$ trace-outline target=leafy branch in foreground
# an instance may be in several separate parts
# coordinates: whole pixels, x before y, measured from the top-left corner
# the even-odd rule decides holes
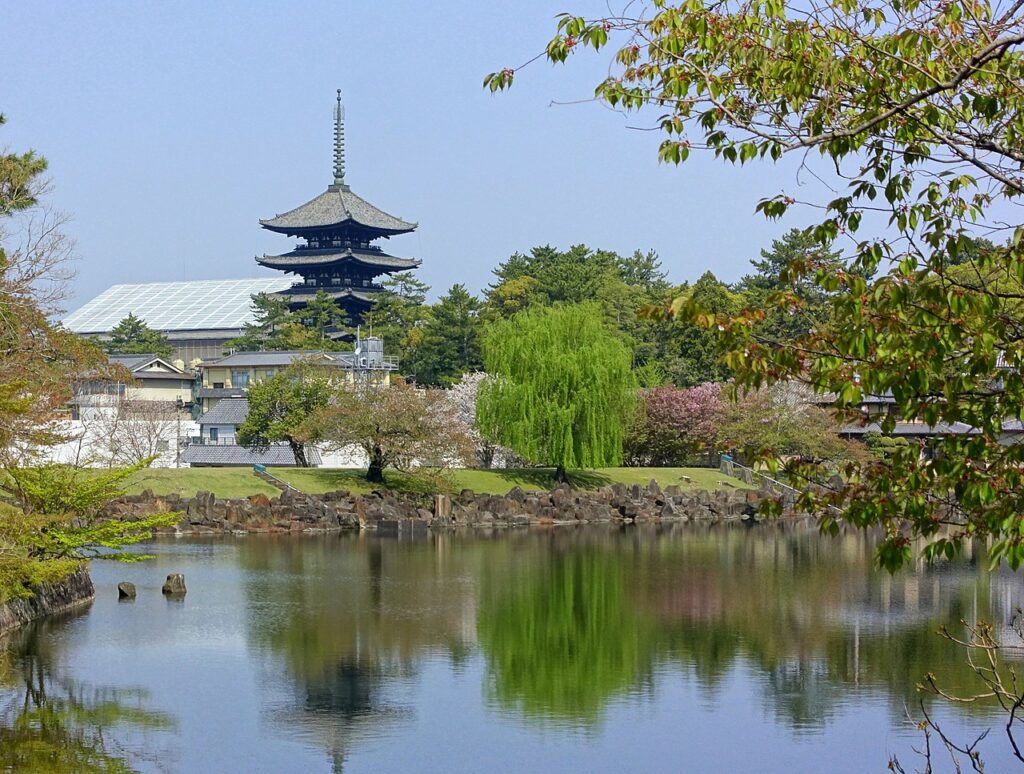
[[[155,527],[176,523],[177,514],[164,514],[133,523],[102,519],[101,506],[123,492],[121,484],[136,468],[119,471],[84,471],[71,466],[40,464],[41,450],[69,439],[62,420],[77,384],[99,380],[119,380],[124,374],[110,367],[105,356],[95,345],[49,322],[65,290],[71,247],[60,228],[62,221],[39,203],[46,186],[39,178],[47,164],[32,152],[22,154],[0,153],[0,364],[0,526],[0,604],[12,597],[30,596],[39,584],[60,580],[81,567],[85,559],[101,555],[128,560],[139,558],[118,549],[147,538]]]
[[[629,13],[590,19],[565,13],[542,56],[557,64],[582,49],[613,50],[608,75],[594,90],[597,100],[648,119],[663,134],[658,153],[662,162],[681,163],[693,152],[706,151],[729,163],[772,163],[791,153],[836,194],[802,203],[782,190],[754,207],[767,218],[780,218],[800,203],[820,213],[808,233],[820,247],[840,250],[839,261],[809,254],[793,256],[780,278],[784,284],[810,280],[827,295],[826,322],[789,338],[773,338],[764,322],[772,309],[800,316],[808,296],[783,288],[767,296],[769,306],[716,315],[685,297],[649,312],[653,318],[680,317],[705,327],[717,337],[738,386],[747,389],[797,379],[834,398],[840,420],[859,421],[863,396],[891,393],[901,420],[932,428],[932,441],[894,449],[886,460],[851,461],[841,469],[843,487],[809,489],[799,505],[821,515],[830,530],[836,506],[850,524],[884,529],[878,561],[891,570],[910,560],[913,537],[926,537],[925,557],[952,556],[969,536],[994,536],[993,562],[1004,558],[1015,568],[1024,563],[1024,445],[1004,441],[1024,423],[1024,231],[1019,200],[1024,190],[1024,2],[990,4],[973,0],[829,0],[811,5],[783,0],[681,1],[629,3]],[[837,470],[798,462],[789,465],[791,479],[827,482]],[[510,68],[488,75],[484,85],[495,92],[510,87],[518,71]],[[995,250],[976,250],[978,236],[1004,243]],[[882,421],[882,433],[894,431],[895,415]]]
[[[66,465],[45,465],[27,468],[3,467],[0,471],[0,495],[10,498],[10,504],[0,504],[0,601],[8,597],[29,596],[39,583],[58,580],[78,568],[83,560],[97,558],[135,562],[149,557],[121,550],[150,538],[156,528],[174,526],[181,516],[177,513],[158,514],[131,521],[105,517],[101,509],[111,500],[125,493],[123,485],[127,478],[147,465],[150,459],[129,468],[107,470],[81,469]]]

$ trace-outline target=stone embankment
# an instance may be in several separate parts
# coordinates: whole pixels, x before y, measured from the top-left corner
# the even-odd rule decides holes
[[[0,606],[0,636],[8,631],[42,617],[67,611],[89,603],[94,599],[95,590],[87,568],[84,564],[79,570],[61,581],[42,584],[34,596],[10,600]]]
[[[770,494],[751,490],[685,491],[676,485],[662,488],[653,480],[647,487],[616,484],[593,490],[577,490],[565,486],[546,493],[527,492],[517,488],[503,496],[475,493],[466,489],[457,496],[408,494],[383,491],[357,496],[343,490],[313,497],[288,489],[273,499],[261,494],[244,499],[218,499],[208,492],[200,492],[190,499],[175,495],[159,496],[148,491],[114,501],[107,509],[108,515],[131,519],[169,511],[183,512],[177,532],[206,533],[231,532],[316,532],[352,529],[374,529],[396,531],[465,527],[501,527],[602,522],[714,521],[756,518],[758,504]]]

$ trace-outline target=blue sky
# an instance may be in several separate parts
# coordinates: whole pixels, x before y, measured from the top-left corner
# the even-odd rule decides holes
[[[695,157],[680,169],[657,163],[658,133],[629,129],[639,121],[593,103],[558,106],[551,102],[587,99],[607,69],[607,57],[583,54],[565,68],[536,62],[505,95],[491,95],[480,87],[485,73],[526,60],[545,45],[564,1],[523,0],[513,3],[379,1],[268,3],[22,3],[6,0],[1,5],[6,71],[0,83],[0,109],[9,121],[0,131],[0,148],[37,150],[50,160],[54,205],[69,214],[79,259],[71,309],[116,282],[269,276],[252,257],[289,250],[294,240],[262,230],[256,221],[302,204],[331,182],[331,118],[335,89],[343,88],[347,113],[347,179],[355,191],[386,211],[420,223],[419,231],[384,243],[389,253],[423,259],[419,274],[438,294],[457,281],[479,292],[491,279],[491,269],[510,254],[542,243],[565,247],[580,242],[621,252],[655,249],[674,281],[693,280],[708,268],[727,281],[740,278],[760,249],[796,222],[768,223],[753,211],[758,200],[783,188],[799,193],[792,162],[738,169],[706,157]],[[598,15],[605,5],[581,0],[571,10]]]

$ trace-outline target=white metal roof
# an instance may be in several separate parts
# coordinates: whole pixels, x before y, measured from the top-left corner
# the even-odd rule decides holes
[[[106,334],[130,313],[143,319],[150,328],[160,331],[229,330],[242,328],[246,323],[252,323],[251,296],[263,292],[270,293],[287,289],[294,283],[293,279],[280,277],[228,280],[211,280],[115,285],[64,318],[63,323],[71,331],[82,334]]]

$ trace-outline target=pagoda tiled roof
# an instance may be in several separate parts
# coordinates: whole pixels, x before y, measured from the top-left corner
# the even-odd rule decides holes
[[[310,201],[290,211],[270,219],[260,220],[260,224],[267,229],[284,233],[295,233],[307,230],[351,223],[389,235],[412,232],[418,224],[404,221],[377,208],[354,193],[346,184],[336,184],[328,187],[326,191]]]
[[[421,260],[396,257],[379,251],[354,249],[325,248],[327,249],[298,249],[282,255],[271,256],[265,255],[256,259],[259,264],[271,268],[283,268],[293,266],[323,266],[344,261],[353,261],[369,266],[391,269],[410,269],[419,267]]]

